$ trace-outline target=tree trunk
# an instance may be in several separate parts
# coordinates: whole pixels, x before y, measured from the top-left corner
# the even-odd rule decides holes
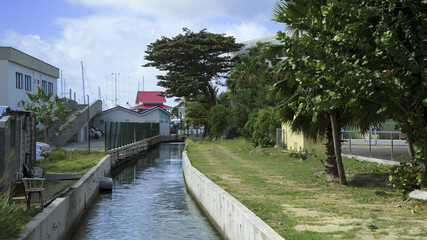
[[[43,130],[44,137],[45,139],[45,143],[48,144],[49,144],[49,142],[48,131],[47,133],[48,129],[46,126]]]
[[[403,127],[405,131],[406,138],[408,145],[408,149],[409,157],[412,161],[413,157],[414,159],[415,153],[413,139],[412,131],[409,124],[408,119],[406,116],[403,116],[402,119]]]
[[[207,83],[206,87],[202,88],[202,91],[205,96],[208,103],[211,107],[216,105],[216,98],[214,89],[208,84]]]
[[[327,156],[326,163],[322,162],[326,169],[325,168],[326,173],[338,178],[338,173],[337,162],[336,160],[334,146],[332,128],[331,123],[329,123],[327,128],[326,135],[327,140],[326,147],[326,154]]]
[[[340,179],[340,183],[344,185],[347,185],[347,183],[343,164],[341,154],[341,145],[339,137],[339,131],[337,119],[337,114],[336,110],[330,112],[331,123],[332,129],[333,138],[336,161],[338,170],[338,174]]]

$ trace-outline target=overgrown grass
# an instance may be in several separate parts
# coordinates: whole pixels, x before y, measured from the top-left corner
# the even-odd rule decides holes
[[[42,161],[39,165],[44,171],[44,173],[80,173],[84,174],[88,171],[100,161],[100,159],[107,154],[103,152],[92,152],[79,150],[71,151],[66,151],[61,148],[53,150],[48,157]]]
[[[16,239],[16,238],[22,229],[24,225],[40,212],[40,209],[34,208],[28,211],[24,210],[23,206],[19,206],[9,202],[7,197],[3,196],[0,196],[0,239]]]
[[[335,182],[327,182],[323,167],[319,159],[326,159],[322,154],[317,155],[307,154],[307,158],[303,159],[277,148],[254,148],[243,139],[227,140],[215,142],[189,139],[186,149],[193,165],[200,171],[244,204],[286,239],[347,239],[380,238],[386,236],[392,236],[415,239],[427,237],[427,228],[426,224],[427,212],[423,209],[427,207],[424,202],[403,201],[398,193],[393,190],[388,180],[389,167],[345,158],[344,163],[349,185],[343,186]],[[370,223],[377,226],[379,230],[368,228]],[[416,208],[416,214],[411,212]]]

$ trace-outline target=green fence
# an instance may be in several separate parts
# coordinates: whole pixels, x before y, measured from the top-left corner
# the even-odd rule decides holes
[[[105,122],[105,151],[117,148],[130,144],[152,137],[159,135],[159,123],[146,123],[124,122]]]

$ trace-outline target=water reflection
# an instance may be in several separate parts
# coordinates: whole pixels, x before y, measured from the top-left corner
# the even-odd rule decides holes
[[[100,194],[98,198],[73,236],[72,240],[83,239],[220,239],[218,234],[202,214],[193,200],[187,193],[183,183],[181,154],[185,144],[170,143],[163,144],[149,152],[142,160],[120,172],[113,180],[114,181],[112,194]]]

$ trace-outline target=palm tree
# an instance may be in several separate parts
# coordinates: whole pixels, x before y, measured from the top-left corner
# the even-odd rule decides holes
[[[278,1],[274,4],[272,12],[272,19],[270,20],[277,22],[286,24],[291,33],[294,37],[298,37],[303,33],[298,27],[298,19],[306,17],[307,13],[308,13],[308,9],[307,5],[304,0],[291,0],[285,1],[281,0],[283,1]]]

